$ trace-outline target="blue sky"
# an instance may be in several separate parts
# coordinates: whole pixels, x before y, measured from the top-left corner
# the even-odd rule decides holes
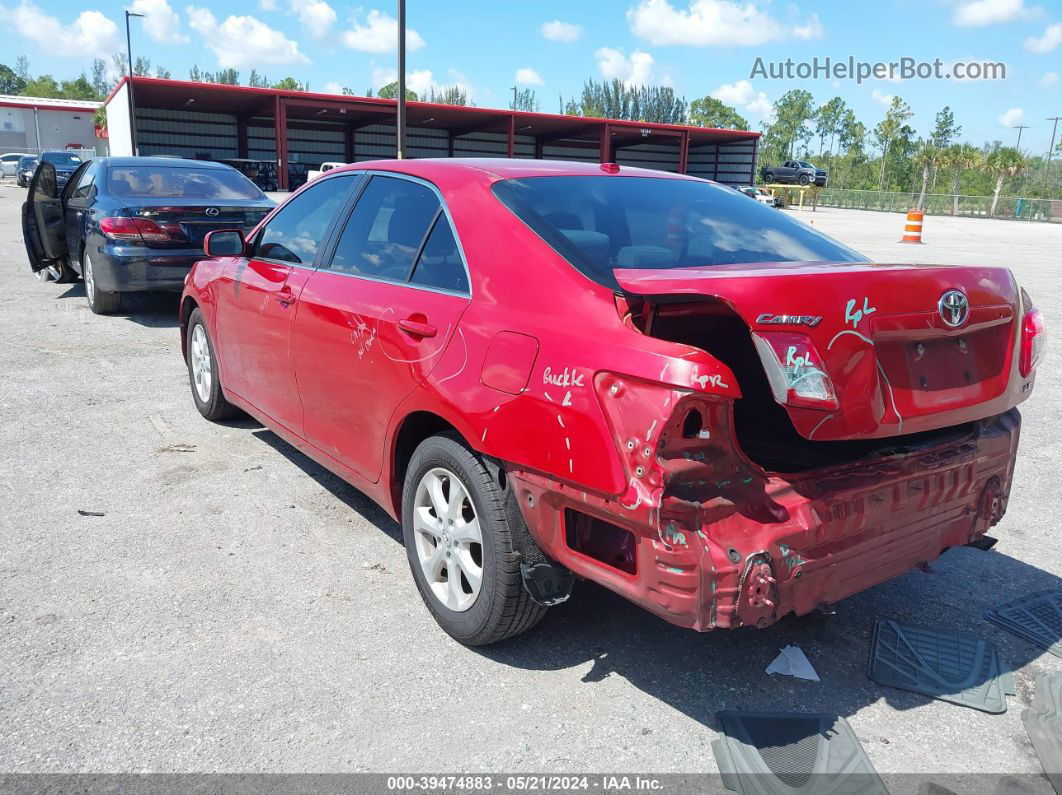
[[[837,94],[844,98],[869,128],[879,121],[892,94],[901,96],[916,112],[911,124],[926,135],[939,108],[950,104],[968,140],[1016,142],[1015,124],[1026,124],[1021,148],[1037,154],[1046,151],[1052,130],[1047,116],[1062,115],[1062,0],[904,0],[861,2],[834,0],[539,0],[535,3],[407,0],[410,84],[414,89],[457,83],[467,88],[477,106],[504,107],[515,82],[536,90],[544,111],[557,112],[558,94],[573,95],[587,77],[669,84],[689,99],[711,94],[733,105],[759,130],[768,116],[770,103],[792,87],[809,89],[820,103]],[[275,80],[288,74],[309,83],[313,91],[338,91],[345,85],[359,93],[394,79],[395,2],[346,3],[339,0],[134,0],[130,3],[101,0],[0,0],[0,29],[5,30],[4,63],[26,54],[32,73],[68,77],[90,67],[92,58],[124,49],[123,8],[132,8],[148,15],[134,22],[134,51],[171,70],[175,78],[186,78],[192,63],[206,70],[234,66],[244,81],[252,66]],[[749,78],[755,60],[809,62],[814,57],[890,62],[906,57],[927,61],[990,61],[1006,63],[1006,80],[855,80]]]

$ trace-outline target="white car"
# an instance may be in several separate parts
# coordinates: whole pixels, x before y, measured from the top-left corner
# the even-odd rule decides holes
[[[319,169],[312,169],[307,172],[307,181],[311,181],[322,174],[335,168],[345,165],[347,163],[339,162],[323,162]]]
[[[0,156],[0,173],[3,177],[16,176],[18,163],[22,157],[29,156],[28,153],[5,153]]]

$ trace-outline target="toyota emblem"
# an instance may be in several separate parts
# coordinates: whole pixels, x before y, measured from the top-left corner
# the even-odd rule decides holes
[[[969,314],[969,302],[964,293],[955,289],[945,291],[938,302],[938,311],[945,324],[950,327],[957,327],[962,325],[967,321]]]
[[[214,207],[209,207],[205,209],[205,213],[207,216],[214,217],[218,216],[220,212],[218,208]]]

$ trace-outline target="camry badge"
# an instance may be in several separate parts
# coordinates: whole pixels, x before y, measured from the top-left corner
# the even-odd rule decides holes
[[[804,325],[810,327],[815,327],[822,321],[822,316],[800,315],[776,315],[768,313],[758,315],[756,323],[763,325]]]
[[[969,315],[969,303],[965,294],[956,289],[951,289],[944,292],[938,303],[938,311],[945,324],[950,327],[958,327],[965,323]]]

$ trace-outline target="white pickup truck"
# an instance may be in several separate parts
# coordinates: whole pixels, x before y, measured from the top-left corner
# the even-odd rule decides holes
[[[307,172],[307,181],[311,181],[326,172],[347,164],[342,162],[325,162],[321,164],[319,169],[312,169]]]

